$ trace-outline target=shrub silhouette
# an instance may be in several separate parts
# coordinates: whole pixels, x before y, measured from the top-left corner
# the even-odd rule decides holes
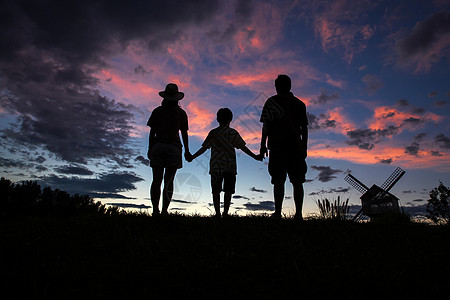
[[[427,207],[428,216],[431,220],[437,224],[445,224],[450,225],[450,208],[449,204],[450,196],[450,190],[448,187],[444,186],[442,182],[440,182],[439,186],[430,191],[430,199],[428,200]]]
[[[1,215],[28,214],[35,212],[44,213],[71,214],[79,212],[90,212],[109,215],[119,213],[119,208],[115,207],[107,207],[99,202],[97,202],[87,195],[81,195],[77,194],[71,195],[64,191],[57,189],[53,190],[49,187],[45,187],[41,192],[41,187],[34,181],[26,181],[16,184],[7,179],[2,177],[0,180],[0,195],[2,195],[0,202],[0,209]]]
[[[331,201],[327,198],[321,200],[317,200],[316,203],[319,209],[319,218],[324,219],[342,220],[346,220],[350,219],[349,214],[349,207],[348,205],[349,199],[342,201],[341,200],[339,195],[335,200]]]

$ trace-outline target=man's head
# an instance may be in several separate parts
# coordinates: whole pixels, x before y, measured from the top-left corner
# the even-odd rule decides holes
[[[225,126],[229,124],[232,121],[233,117],[232,111],[228,108],[220,108],[217,113],[217,120],[220,125]]]
[[[279,74],[275,81],[275,86],[277,93],[285,93],[290,92],[291,88],[291,80],[289,76],[282,74],[280,76]]]

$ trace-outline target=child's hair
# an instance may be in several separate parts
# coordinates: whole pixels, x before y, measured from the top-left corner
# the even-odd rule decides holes
[[[232,121],[233,117],[232,111],[228,108],[220,108],[217,113],[217,120],[220,125],[226,125]]]

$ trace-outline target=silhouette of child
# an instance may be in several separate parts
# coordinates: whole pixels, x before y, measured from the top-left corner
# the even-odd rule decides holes
[[[247,148],[245,142],[240,135],[235,129],[229,127],[233,117],[231,110],[227,108],[220,108],[217,113],[217,119],[219,126],[211,130],[203,143],[201,148],[194,154],[190,157],[189,162],[201,155],[208,149],[211,148],[210,168],[212,195],[215,212],[215,216],[220,218],[220,193],[224,190],[224,210],[223,215],[225,218],[228,214],[232,196],[235,192],[235,187],[237,171],[235,148],[240,149],[247,154],[256,160],[262,161],[262,155],[256,155]]]

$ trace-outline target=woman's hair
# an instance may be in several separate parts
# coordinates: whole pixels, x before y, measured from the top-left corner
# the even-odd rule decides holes
[[[170,107],[179,107],[179,101],[178,101],[163,99],[161,105],[161,106]]]
[[[226,125],[232,121],[233,117],[232,111],[228,108],[220,108],[217,113],[217,120],[220,125]]]

